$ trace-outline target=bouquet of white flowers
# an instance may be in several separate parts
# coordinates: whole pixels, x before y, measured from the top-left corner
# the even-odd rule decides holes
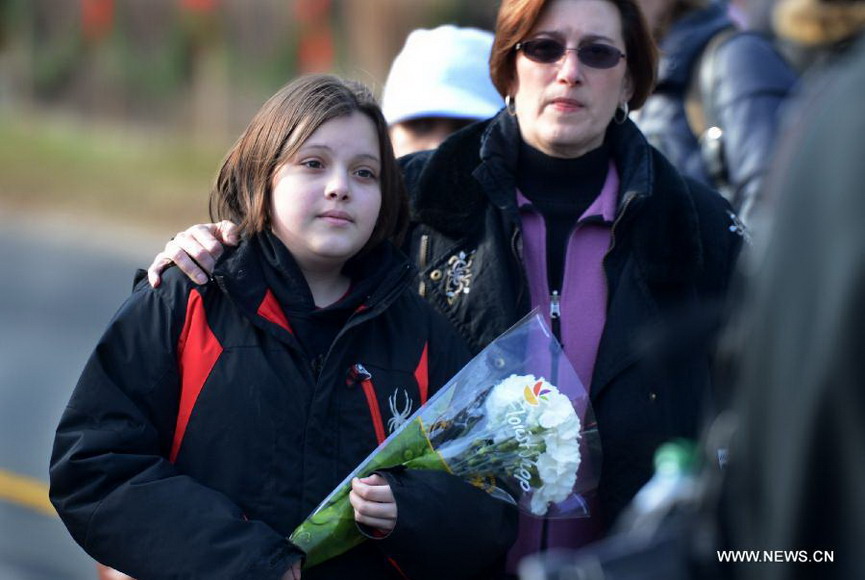
[[[538,312],[534,312],[491,343],[361,463],[292,534],[290,540],[306,552],[307,568],[347,551],[365,539],[357,529],[348,498],[352,480],[382,469],[401,465],[407,468],[445,470],[503,500],[516,504],[522,511],[539,517],[554,518],[588,516],[584,494],[596,488],[600,463],[600,443],[587,393]]]

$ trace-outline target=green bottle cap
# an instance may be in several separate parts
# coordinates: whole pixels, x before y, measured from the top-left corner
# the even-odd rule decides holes
[[[679,439],[662,444],[655,453],[654,458],[654,464],[656,472],[669,473],[691,473],[695,470],[697,456],[695,444],[689,440]]]

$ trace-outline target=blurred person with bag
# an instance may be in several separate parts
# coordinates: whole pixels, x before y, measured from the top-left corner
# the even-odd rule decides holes
[[[744,223],[748,223],[761,198],[762,180],[770,164],[783,117],[783,106],[797,82],[797,74],[780,53],[769,31],[737,29],[724,4],[707,0],[640,0],[658,40],[662,54],[657,87],[634,118],[651,143],[663,152],[680,171],[720,191],[731,203]]]
[[[865,470],[861,467],[865,449],[865,376],[862,354],[865,342],[865,233],[861,223],[864,212],[865,107],[860,95],[865,91],[865,1],[781,0],[774,10],[779,34],[829,56],[808,71],[804,88],[769,181],[768,200],[772,205],[764,220],[772,236],[753,258],[751,289],[743,311],[739,340],[742,345],[736,406],[739,426],[733,437],[724,508],[730,530],[731,549],[800,551],[812,559],[830,551],[834,561],[737,566],[736,577],[746,580],[841,579],[865,577],[865,560],[861,548],[865,539]]]

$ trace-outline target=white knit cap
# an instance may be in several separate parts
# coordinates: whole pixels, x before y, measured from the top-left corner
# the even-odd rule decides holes
[[[419,117],[443,117],[481,120],[491,117],[505,104],[490,80],[488,60],[494,36],[485,30],[444,25],[433,29],[417,29],[410,33],[402,50],[393,62],[383,90],[382,107],[384,115],[389,125]]]

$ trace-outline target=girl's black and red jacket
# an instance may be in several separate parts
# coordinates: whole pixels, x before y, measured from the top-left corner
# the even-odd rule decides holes
[[[382,440],[466,363],[469,355],[460,337],[408,287],[415,273],[404,256],[387,244],[351,265],[353,288],[335,306],[316,310],[309,289],[287,249],[271,234],[259,234],[222,256],[208,285],[196,286],[177,270],[166,272],[161,287],[152,290],[143,280],[114,317],[87,364],[58,426],[51,463],[51,500],[76,541],[95,559],[138,578],[279,578],[301,555],[286,537]],[[343,555],[304,572],[303,578],[421,578],[492,577],[517,533],[514,508],[442,471],[387,471],[398,507],[397,527],[385,538],[367,541]]]

